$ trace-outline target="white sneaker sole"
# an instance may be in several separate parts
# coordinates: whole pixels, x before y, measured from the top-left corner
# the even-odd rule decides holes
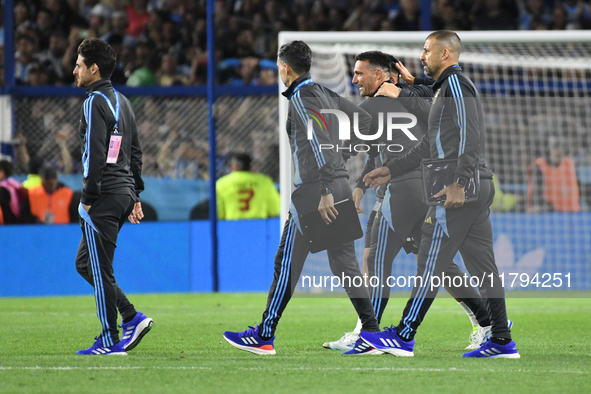
[[[516,353],[512,354],[502,354],[494,356],[486,357],[487,358],[497,358],[516,359],[520,359],[520,355],[519,353]]]
[[[414,353],[412,352],[407,351],[399,349],[379,349],[380,351],[393,355],[397,357],[414,357]]]
[[[149,318],[146,318],[139,323],[136,328],[132,336],[124,346],[125,351],[134,349],[140,342],[145,335],[150,331],[153,325],[153,319]]]
[[[236,348],[242,350],[255,354],[260,355],[275,355],[276,353],[275,349],[269,351],[269,350],[260,349],[247,346],[240,345],[236,343],[235,343],[229,339],[227,337],[223,336],[226,341],[231,345]]]
[[[384,354],[383,351],[373,348],[375,349],[368,352],[363,353],[355,354],[355,356],[373,356],[382,355]]]
[[[334,342],[327,342],[323,344],[324,349],[325,348],[331,350],[343,351],[344,352],[349,351],[353,349],[353,346],[348,347],[341,345],[337,344]]]

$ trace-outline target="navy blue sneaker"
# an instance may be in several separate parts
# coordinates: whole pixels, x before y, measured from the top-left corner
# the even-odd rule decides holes
[[[512,341],[506,345],[500,345],[493,342],[490,338],[477,349],[467,353],[463,353],[463,357],[476,358],[506,358],[519,359],[520,355],[517,351],[516,345],[514,341]]]
[[[103,346],[102,339],[101,337],[95,337],[95,342],[90,348],[82,350],[77,351],[76,354],[81,355],[119,355],[126,356],[127,354],[123,346],[123,341],[120,341],[116,344],[110,347]]]
[[[121,325],[123,331],[121,340],[124,344],[124,348],[126,351],[134,349],[140,342],[145,335],[150,331],[153,326],[153,319],[147,317],[141,312],[137,312],[135,317],[129,322]]]
[[[249,329],[242,332],[232,332],[226,331],[223,336],[226,341],[236,348],[256,354],[261,355],[275,355],[276,353],[273,342],[275,338],[275,336],[266,341],[260,338],[259,333],[259,326],[253,327],[249,326]]]
[[[383,354],[383,352],[366,343],[360,338],[354,344],[352,349],[346,352],[342,353],[342,355],[379,355]]]
[[[407,341],[402,340],[397,334],[395,325],[390,327],[385,327],[384,331],[378,332],[366,332],[362,331],[360,334],[360,338],[364,340],[368,344],[383,352],[391,354],[400,357],[413,357],[414,355],[413,351],[415,340]]]

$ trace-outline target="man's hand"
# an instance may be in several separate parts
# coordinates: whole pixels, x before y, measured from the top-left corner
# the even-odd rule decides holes
[[[88,205],[82,204],[83,207],[87,213],[88,213],[91,207],[91,205]]]
[[[357,213],[362,213],[364,212],[362,208],[360,208],[360,203],[364,195],[364,193],[363,189],[356,187],[353,191],[352,195],[355,206]]]
[[[366,186],[371,188],[376,189],[380,186],[390,181],[391,177],[390,171],[388,167],[381,167],[372,171],[365,176],[363,180]]]
[[[458,208],[462,207],[465,201],[465,190],[456,183],[452,183],[451,185],[445,188],[438,193],[433,196],[436,198],[438,198],[446,194],[446,200],[444,204],[444,209]]]
[[[402,89],[398,87],[393,84],[388,83],[384,83],[378,90],[375,94],[376,98],[378,96],[383,96],[387,97],[396,98],[398,97],[401,90]]]
[[[415,79],[405,66],[400,62],[398,62],[395,64],[403,80],[409,85],[413,85]]]
[[[338,216],[338,212],[334,206],[334,198],[332,194],[328,194],[321,197],[318,209],[320,213],[322,218],[327,225],[333,222],[331,221],[335,219],[337,214]]]
[[[139,224],[141,219],[145,218],[144,217],[143,210],[142,212],[141,202],[136,202],[132,211],[128,218],[129,218],[129,221],[133,224]]]

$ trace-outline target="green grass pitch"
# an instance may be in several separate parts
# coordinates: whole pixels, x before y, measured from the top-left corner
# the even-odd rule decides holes
[[[471,328],[468,318],[452,298],[436,299],[418,334],[414,358],[397,358],[389,355],[358,357],[347,357],[321,347],[324,341],[335,340],[354,327],[356,316],[347,299],[294,298],[285,312],[276,334],[276,356],[259,356],[234,349],[221,338],[225,330],[240,331],[258,323],[266,300],[266,294],[161,294],[129,296],[138,309],[154,319],[154,328],[127,357],[77,356],[74,351],[90,346],[100,329],[92,297],[20,298],[0,298],[0,393],[239,393],[243,392],[272,393],[379,393],[386,392],[409,393],[521,393],[566,392],[581,393],[591,391],[591,298],[508,298],[507,303],[510,318],[515,321],[513,335],[522,358],[518,360],[496,359],[463,359],[462,355]],[[406,299],[392,298],[383,320],[389,324],[398,320]]]

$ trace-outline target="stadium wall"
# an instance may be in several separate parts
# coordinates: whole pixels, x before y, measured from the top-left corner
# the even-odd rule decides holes
[[[115,270],[120,286],[130,293],[213,292],[211,260],[210,227],[207,221],[143,223],[137,226],[125,225],[121,231],[115,261]],[[518,281],[512,289],[507,281],[511,273],[528,274],[531,278],[537,273],[561,273],[563,277],[570,272],[570,287],[563,285],[559,290],[591,290],[591,245],[582,239],[584,235],[577,230],[591,224],[591,213],[575,214],[552,213],[535,215],[521,213],[491,214],[495,238],[495,253],[500,272],[505,272],[507,290],[523,290]],[[81,279],[75,270],[74,259],[82,231],[78,225],[46,226],[40,225],[0,226],[0,297],[73,295],[92,294],[90,286]],[[220,221],[218,225],[219,238],[219,290],[223,292],[267,291],[273,275],[273,262],[279,239],[279,219],[244,221]],[[415,256],[400,254],[397,258],[393,275],[414,275],[416,268]],[[331,275],[327,263],[325,272],[308,272],[305,267],[303,275]],[[362,240],[358,240],[355,245],[358,252],[362,251]],[[531,284],[527,290],[548,290]],[[462,266],[459,256],[455,261]]]
[[[114,265],[118,284],[129,293],[212,292],[213,288],[211,261],[210,227],[208,221],[142,223],[137,226],[126,225],[121,229]],[[92,294],[92,289],[76,272],[74,260],[81,236],[80,226],[73,224],[48,226],[38,225],[0,226],[0,297],[76,295]],[[273,272],[273,259],[279,240],[279,219],[231,222],[227,221],[218,223],[219,245],[219,291],[232,292],[266,291],[271,283]]]

